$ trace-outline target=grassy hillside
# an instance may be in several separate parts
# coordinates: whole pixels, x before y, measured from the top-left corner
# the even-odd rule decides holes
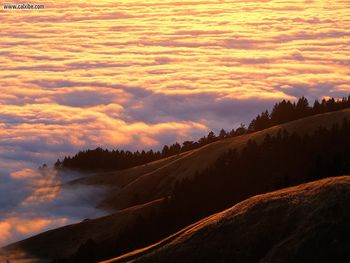
[[[208,217],[151,246],[135,251],[114,259],[106,261],[103,263],[122,262],[150,262],[154,263],[161,262],[350,262],[350,227],[349,223],[350,215],[350,177],[344,176],[342,177],[329,178],[265,194],[252,197],[224,211]]]

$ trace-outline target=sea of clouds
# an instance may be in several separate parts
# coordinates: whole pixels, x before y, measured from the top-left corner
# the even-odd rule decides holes
[[[303,95],[312,100],[330,96],[339,98],[350,93],[350,2],[342,0],[327,1],[321,0],[306,0],[284,1],[275,0],[205,1],[200,0],[100,1],[65,0],[61,1],[40,1],[46,6],[45,10],[8,10],[1,12],[0,71],[0,244],[11,242],[46,229],[66,224],[99,214],[87,201],[95,190],[62,188],[62,179],[51,171],[37,171],[37,167],[44,163],[53,164],[57,159],[87,148],[102,147],[126,149],[159,149],[162,145],[201,137],[211,130],[218,132],[222,127],[228,130],[247,122],[258,113],[273,106],[278,99],[294,99]]]

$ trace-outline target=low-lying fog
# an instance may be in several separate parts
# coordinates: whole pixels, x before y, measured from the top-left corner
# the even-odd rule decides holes
[[[90,186],[71,184],[66,183],[80,176],[78,174],[58,173],[57,171],[47,168],[40,169],[24,169],[13,171],[0,170],[0,247],[23,239],[44,231],[65,225],[82,221],[87,218],[95,218],[105,214],[107,212],[96,208],[96,206],[102,196],[104,189]]]

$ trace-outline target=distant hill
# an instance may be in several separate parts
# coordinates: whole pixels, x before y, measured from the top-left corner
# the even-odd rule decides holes
[[[310,134],[320,127],[330,128],[333,124],[337,123],[341,124],[344,119],[350,119],[350,109],[344,110],[321,114],[312,116],[269,128],[261,131],[226,139],[220,140],[197,149],[186,152],[181,154],[144,165],[125,170],[107,173],[102,173],[86,178],[80,180],[79,183],[108,185],[113,188],[100,205],[106,207],[116,209],[123,209],[138,204],[149,202],[167,196],[171,194],[176,184],[186,178],[191,178],[197,173],[202,172],[209,167],[224,153],[232,149],[242,149],[250,139],[259,143],[264,139],[267,134],[274,135],[281,129],[285,129],[291,133],[295,132],[298,134]]]
[[[265,194],[252,197],[222,212],[215,214],[187,227],[175,234],[153,245],[104,262],[138,262],[142,263],[179,262],[284,262],[350,262],[350,177],[345,176],[341,177],[329,178]]]
[[[276,125],[283,124],[294,120],[325,113],[350,108],[350,96],[344,97],[340,100],[335,100],[334,98],[324,99],[320,102],[316,100],[311,107],[308,101],[304,96],[294,102],[283,100],[276,103],[271,111],[271,113],[267,110],[256,116],[247,127],[243,124],[238,128],[227,131],[221,129],[218,135],[211,131],[208,135],[201,138],[196,141],[184,141],[181,145],[177,142],[169,146],[164,144],[162,151],[145,150],[132,152],[118,149],[110,150],[99,147],[95,149],[82,150],[73,156],[66,156],[62,161],[58,159],[55,165],[55,169],[70,169],[82,171],[114,171],[126,169],[186,152],[192,150],[197,149],[203,146],[226,138],[230,138],[266,129]]]

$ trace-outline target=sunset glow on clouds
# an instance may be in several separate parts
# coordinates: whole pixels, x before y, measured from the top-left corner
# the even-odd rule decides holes
[[[327,96],[340,97],[350,94],[350,2],[346,0],[282,0],[278,1],[260,0],[222,1],[176,0],[137,1],[133,0],[107,1],[35,1],[31,3],[45,4],[45,10],[0,10],[1,33],[0,50],[0,173],[7,174],[19,168],[32,168],[45,162],[51,163],[56,159],[83,149],[99,146],[128,149],[159,148],[162,144],[189,139],[197,139],[213,129],[232,128],[247,121],[261,111],[271,107],[274,102],[284,98],[289,99],[304,95],[311,99]],[[11,0],[0,3],[17,3]]]
[[[53,1],[39,2],[46,5],[46,10],[2,10],[1,17],[2,28],[1,39],[0,103],[1,143],[7,149],[1,153],[1,158],[15,158],[20,150],[22,157],[40,161],[51,160],[87,147],[104,146],[128,149],[157,148],[163,144],[204,135],[209,129],[232,128],[242,122],[247,122],[251,116],[271,106],[274,101],[284,98],[293,99],[297,96],[305,95],[312,99],[327,96],[341,97],[350,91],[350,26],[349,3],[345,1],[309,1],[154,1],[125,1]]]

